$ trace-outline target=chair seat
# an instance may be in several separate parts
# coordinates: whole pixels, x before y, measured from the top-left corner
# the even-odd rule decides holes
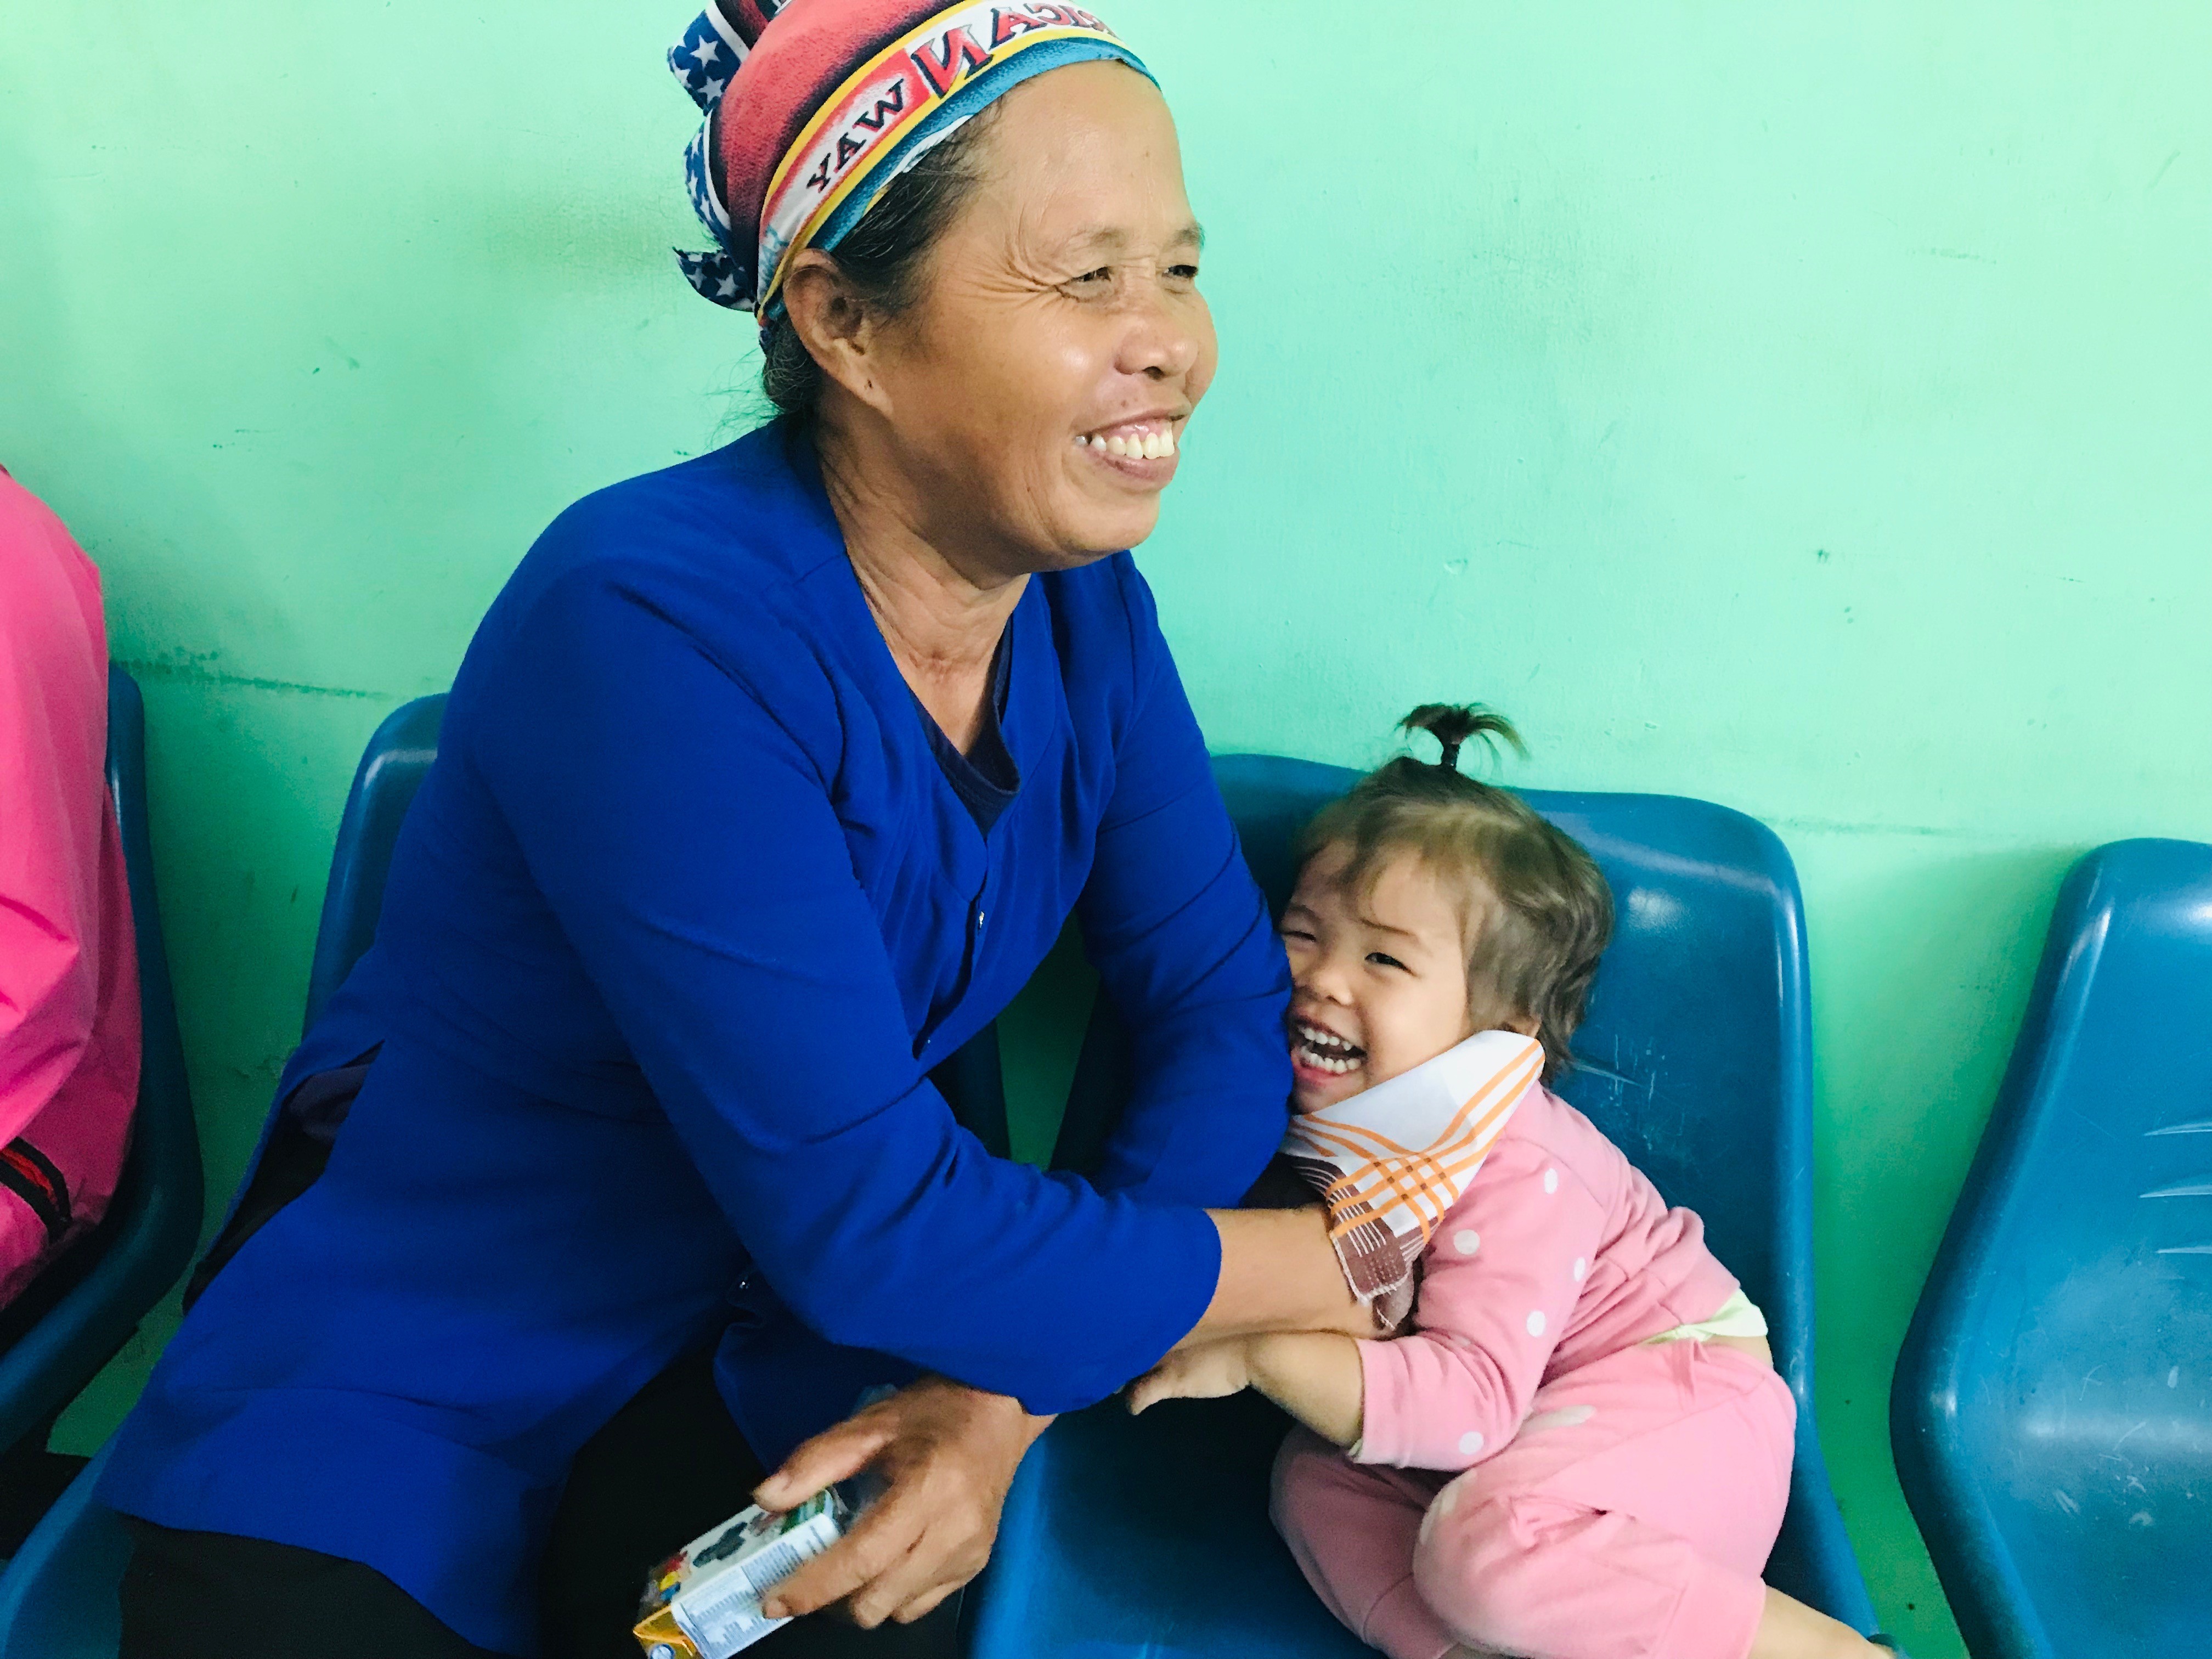
[[[1361,1659],[1373,1651],[1340,1626],[1312,1593],[1267,1517],[1269,1470],[1290,1419],[1255,1394],[1224,1401],[1168,1401],[1133,1419],[1116,1400],[1063,1419],[1038,1442],[1015,1481],[971,1634],[970,1659],[1028,1659],[1044,1654],[1084,1659]]]
[[[114,1659],[121,1637],[117,1592],[132,1545],[121,1518],[93,1500],[92,1492],[111,1453],[106,1447],[53,1504],[0,1578],[0,1659]]]

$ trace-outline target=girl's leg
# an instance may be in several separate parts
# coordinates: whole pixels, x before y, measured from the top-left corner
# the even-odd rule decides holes
[[[1421,1600],[1412,1581],[1417,1536],[1440,1476],[1352,1464],[1339,1449],[1301,1427],[1286,1438],[1275,1463],[1272,1511],[1275,1523],[1316,1593],[1348,1630],[1395,1659],[1442,1659],[1459,1652],[1457,1639]]]
[[[1547,1386],[1514,1443],[1438,1494],[1415,1555],[1415,1582],[1426,1603],[1468,1643],[1550,1659],[1769,1659],[1761,1631],[1769,1620],[1769,1592],[1759,1578],[1786,1506],[1795,1408],[1786,1389],[1772,1372],[1739,1354],[1683,1342],[1615,1354]],[[1772,1654],[1814,1654],[1822,1648],[1783,1646]]]

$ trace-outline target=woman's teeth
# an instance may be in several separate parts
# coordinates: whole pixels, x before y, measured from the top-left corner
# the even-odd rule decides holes
[[[1302,1021],[1293,1022],[1293,1054],[1301,1063],[1332,1074],[1346,1074],[1357,1068],[1364,1054],[1364,1050],[1329,1031]]]
[[[1134,459],[1154,459],[1176,456],[1179,450],[1175,433],[1171,428],[1158,431],[1143,429],[1107,436],[1096,434],[1079,435],[1074,440],[1076,446],[1099,448],[1110,456]]]

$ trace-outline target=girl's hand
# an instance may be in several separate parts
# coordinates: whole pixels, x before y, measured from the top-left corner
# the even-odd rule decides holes
[[[1153,1369],[1128,1386],[1127,1397],[1130,1412],[1136,1415],[1162,1400],[1175,1398],[1217,1398],[1237,1394],[1250,1385],[1250,1342],[1243,1337],[1200,1343],[1172,1352]]]
[[[1274,1333],[1200,1343],[1175,1351],[1128,1388],[1129,1407],[1136,1414],[1164,1398],[1216,1398],[1253,1388],[1323,1437],[1341,1447],[1352,1446],[1361,1438],[1364,1389],[1360,1341],[1336,1333]]]

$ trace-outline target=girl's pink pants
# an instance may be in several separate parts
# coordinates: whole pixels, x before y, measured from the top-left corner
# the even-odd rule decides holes
[[[1460,1475],[1359,1465],[1303,1428],[1286,1440],[1274,1469],[1274,1520],[1314,1589],[1346,1626],[1395,1659],[1439,1659],[1457,1646],[1536,1659],[1745,1659],[1763,1609],[1762,1571],[1787,1506],[1796,1401],[1775,1372],[1728,1346],[1683,1340],[1630,1348],[1555,1379],[1540,1390],[1520,1431],[1500,1453]]]

